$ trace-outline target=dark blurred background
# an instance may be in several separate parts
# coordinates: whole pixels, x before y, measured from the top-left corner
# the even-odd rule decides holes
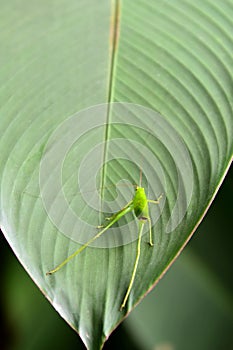
[[[233,247],[233,231],[231,226],[233,210],[233,169],[232,166],[214,202],[202,223],[181,255],[158,285],[131,314],[127,320],[112,334],[104,349],[161,350],[208,350],[233,349],[233,275],[232,271]],[[16,259],[3,235],[0,236],[1,270],[0,317],[1,319],[0,350],[47,350],[51,349],[62,350],[85,349],[77,334],[63,321],[28,276]]]

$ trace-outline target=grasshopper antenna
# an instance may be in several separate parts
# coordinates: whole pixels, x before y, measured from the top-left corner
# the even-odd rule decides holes
[[[140,166],[140,170],[139,181],[139,186],[142,187],[142,169]]]

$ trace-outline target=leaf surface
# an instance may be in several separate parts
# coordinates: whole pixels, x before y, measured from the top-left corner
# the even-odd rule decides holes
[[[1,227],[14,252],[32,278],[60,314],[79,334],[88,349],[100,349],[108,336],[132,308],[161,277],[186,243],[206,211],[223,179],[231,160],[233,147],[232,110],[233,5],[231,1],[220,2],[179,0],[149,2],[144,0],[107,1],[62,1],[20,2],[2,3],[0,18],[3,54],[0,58],[1,141]],[[160,206],[150,205],[150,212],[153,224],[154,248],[148,247],[147,227],[144,231],[140,260],[134,284],[126,307],[123,311],[119,309],[129,283],[135,259],[138,227],[137,221],[129,214],[104,236],[54,275],[46,277],[46,272],[61,262],[97,232],[96,226],[104,220],[100,212],[110,213],[120,209],[132,198],[133,192],[128,186],[108,187],[124,179],[134,184],[139,182],[140,167],[143,173],[143,183],[151,200],[164,193]],[[102,199],[92,190],[101,185]],[[64,207],[63,191],[68,199]]]

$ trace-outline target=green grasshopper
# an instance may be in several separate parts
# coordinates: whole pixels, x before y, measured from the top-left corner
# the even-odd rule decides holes
[[[98,228],[103,228],[97,234],[82,246],[56,267],[45,274],[51,275],[58,271],[72,259],[81,252],[85,249],[93,242],[97,239],[115,223],[122,217],[128,213],[134,211],[135,215],[139,221],[139,231],[137,248],[136,257],[133,270],[127,290],[121,305],[120,310],[122,310],[125,306],[131,291],[135,278],[139,260],[140,256],[141,245],[141,241],[144,224],[148,221],[149,227],[149,245],[153,246],[152,232],[151,221],[149,213],[148,203],[160,204],[158,203],[162,197],[162,195],[156,200],[147,199],[144,188],[136,185],[135,188],[135,193],[133,198],[130,202],[119,211],[110,217],[105,219],[110,222],[106,225],[98,226]],[[141,182],[141,175],[140,177],[140,184]]]

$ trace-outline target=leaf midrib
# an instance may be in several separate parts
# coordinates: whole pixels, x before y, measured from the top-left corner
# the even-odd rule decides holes
[[[102,165],[103,165],[100,176],[101,200],[101,209],[104,198],[104,188],[106,180],[107,169],[107,165],[105,165],[107,160],[108,149],[108,145],[106,141],[109,139],[110,131],[111,107],[111,102],[113,102],[114,80],[114,76],[116,65],[117,50],[118,46],[119,39],[120,17],[120,0],[115,0],[112,7],[112,16],[110,28],[110,43],[109,41],[110,49],[110,60],[108,84],[107,110],[106,117],[106,121],[104,133],[104,140],[102,160]]]

